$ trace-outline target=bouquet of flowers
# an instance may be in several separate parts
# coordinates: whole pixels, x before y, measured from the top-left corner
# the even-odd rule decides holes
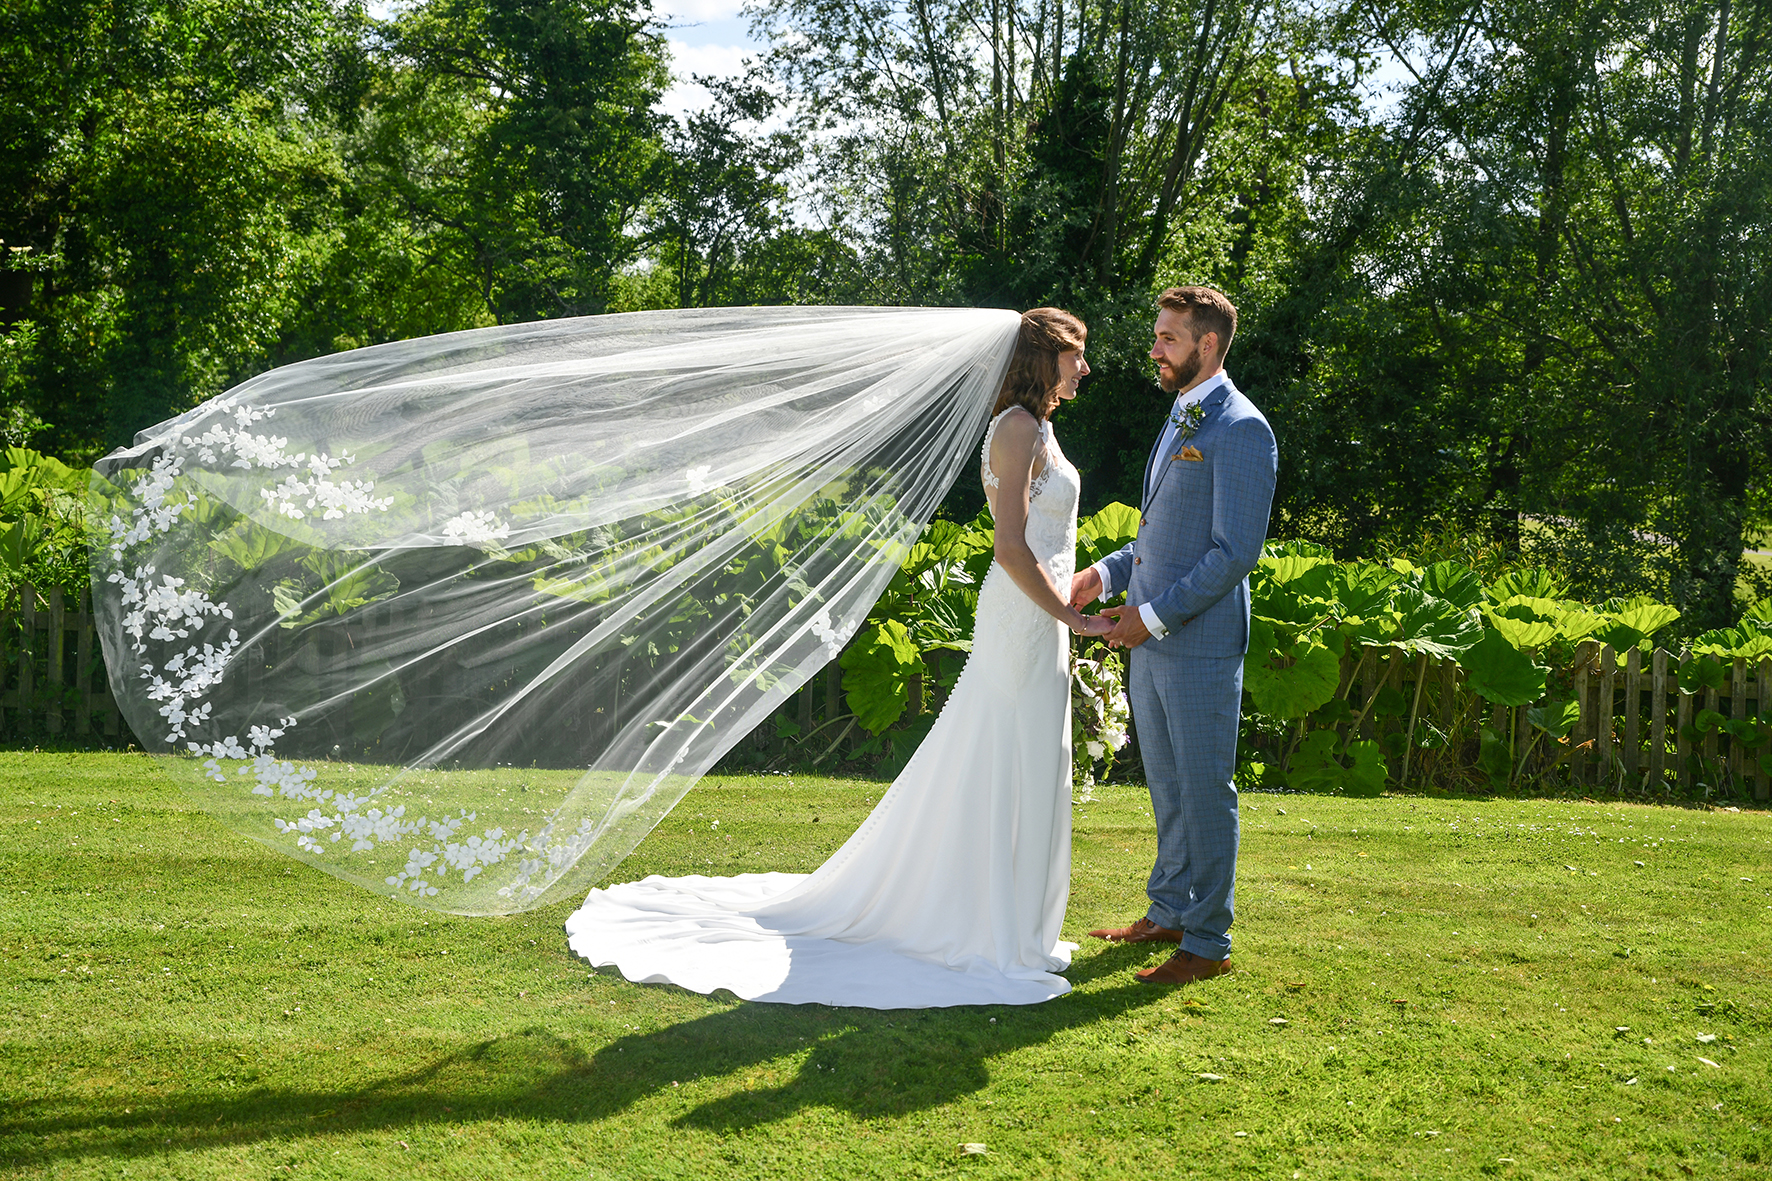
[[[1091,647],[1093,657],[1074,653],[1072,661],[1072,710],[1073,772],[1075,781],[1087,791],[1096,783],[1096,765],[1100,764],[1100,776],[1105,777],[1111,771],[1117,752],[1129,742],[1130,710],[1124,687],[1125,670],[1123,654],[1098,644]]]

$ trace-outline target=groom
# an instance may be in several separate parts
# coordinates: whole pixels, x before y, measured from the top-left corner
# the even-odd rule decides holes
[[[1124,591],[1127,605],[1102,611],[1117,620],[1107,643],[1130,650],[1130,698],[1158,834],[1158,855],[1147,886],[1150,909],[1129,927],[1090,931],[1090,935],[1114,941],[1179,943],[1171,959],[1136,974],[1146,984],[1183,984],[1228,972],[1238,829],[1237,793],[1233,785],[1244,655],[1248,647],[1249,574],[1261,556],[1276,476],[1277,448],[1270,425],[1222,369],[1236,328],[1237,310],[1223,294],[1206,287],[1177,287],[1160,294],[1153,349],[1161,388],[1177,398],[1146,467],[1137,540],[1072,578],[1071,599],[1076,607]]]

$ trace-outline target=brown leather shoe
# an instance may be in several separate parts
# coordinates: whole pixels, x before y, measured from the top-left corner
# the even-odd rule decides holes
[[[1129,927],[1091,930],[1088,934],[1093,937],[1115,942],[1140,943],[1157,942],[1180,943],[1184,936],[1183,930],[1172,930],[1160,927],[1146,917],[1138,920]]]
[[[1183,985],[1207,978],[1228,973],[1232,970],[1229,959],[1219,961],[1198,957],[1184,950],[1178,950],[1168,960],[1157,966],[1138,971],[1135,976],[1140,982],[1152,984]]]

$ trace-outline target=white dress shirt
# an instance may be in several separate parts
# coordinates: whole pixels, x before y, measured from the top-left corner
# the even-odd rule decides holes
[[[1228,377],[1222,370],[1198,385],[1177,395],[1172,413],[1167,422],[1156,452],[1157,462],[1150,465],[1150,470],[1144,491],[1144,498],[1148,499],[1164,467],[1164,457],[1168,455],[1178,429],[1176,423],[1187,408],[1202,401],[1227,381]],[[1139,614],[1152,639],[1161,640],[1169,633],[1149,602],[1138,605]],[[1102,587],[1098,601],[1108,598],[1108,576],[1103,562],[1098,562],[1091,567],[1096,573]]]

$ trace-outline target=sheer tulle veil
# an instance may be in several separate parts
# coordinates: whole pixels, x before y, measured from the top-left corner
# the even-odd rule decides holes
[[[206,810],[231,828],[351,882],[431,908],[467,915],[521,911],[581,892],[622,860],[712,764],[842,649],[974,450],[1018,334],[1014,312],[964,309],[756,308],[623,314],[483,329],[357,350],[271,370],[145,433],[94,468],[94,601],[113,694],[131,727]]]

